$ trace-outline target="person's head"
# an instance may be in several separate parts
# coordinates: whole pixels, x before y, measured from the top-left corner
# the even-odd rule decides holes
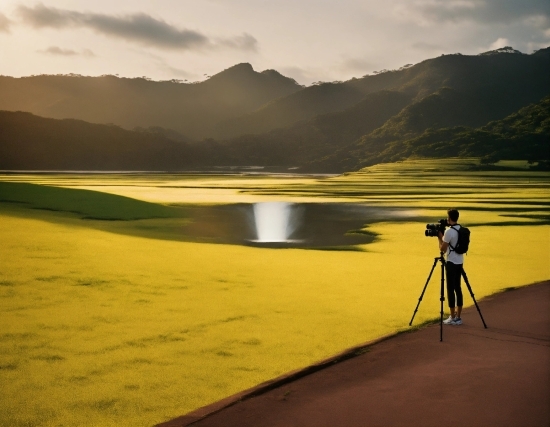
[[[459,216],[459,212],[457,209],[453,208],[452,208],[447,211],[448,216],[448,220],[449,220],[455,223],[458,222]]]

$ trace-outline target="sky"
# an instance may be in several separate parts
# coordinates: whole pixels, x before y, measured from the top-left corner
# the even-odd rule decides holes
[[[201,81],[238,63],[249,62],[256,71],[274,69],[304,85],[320,81],[346,80],[386,69],[395,69],[445,54],[459,53],[473,55],[509,45],[525,54],[550,45],[550,0],[151,0],[45,0],[41,2],[25,0],[0,0],[0,74],[17,77],[41,74],[79,74],[92,76],[111,74],[127,77],[146,77],[157,80]]]

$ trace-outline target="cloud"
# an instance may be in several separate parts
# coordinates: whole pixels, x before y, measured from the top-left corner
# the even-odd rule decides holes
[[[10,33],[10,25],[12,21],[7,18],[4,14],[0,13],[0,32]]]
[[[96,55],[89,49],[85,49],[80,53],[76,51],[69,49],[64,49],[57,46],[51,46],[44,50],[38,50],[37,52],[50,55],[61,56],[77,56],[81,55],[87,57],[95,57]]]
[[[120,16],[113,16],[89,12],[85,13],[49,7],[39,4],[32,8],[21,5],[16,10],[24,23],[36,29],[47,28],[63,29],[68,28],[89,28],[96,32],[107,36],[116,37],[131,42],[164,49],[181,50],[193,50],[220,46],[246,50],[255,49],[257,42],[255,38],[247,34],[235,38],[219,39],[216,44],[206,36],[197,31],[185,29],[180,29],[163,21],[142,13]]]
[[[483,23],[503,23],[508,24],[531,18],[536,17],[541,21],[543,26],[547,26],[550,21],[550,2],[547,0],[444,0],[417,0],[410,3],[407,8],[420,13],[423,18],[431,22],[452,22],[471,21]]]
[[[157,65],[157,68],[172,77],[184,78],[185,80],[198,77],[198,74],[190,72],[180,68],[175,67],[169,64],[165,58],[154,53],[141,51],[136,49],[132,49],[136,54],[143,55],[151,60]]]
[[[489,50],[494,50],[508,46],[512,45],[511,44],[510,41],[506,38],[499,37],[495,42],[494,42],[490,45]]]
[[[38,50],[37,52],[46,54],[62,56],[74,56],[79,54],[76,51],[68,49],[63,49],[59,47],[55,46],[52,46],[44,50]]]
[[[218,42],[219,45],[237,49],[242,50],[256,51],[258,43],[254,37],[244,32],[241,36],[225,39],[219,39]]]

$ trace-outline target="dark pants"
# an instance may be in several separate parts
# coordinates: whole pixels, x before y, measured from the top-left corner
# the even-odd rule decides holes
[[[450,262],[446,262],[446,270],[447,290],[448,304],[450,308],[455,308],[455,293],[456,295],[456,305],[462,308],[463,304],[463,297],[461,287],[461,282],[462,264],[455,264]]]

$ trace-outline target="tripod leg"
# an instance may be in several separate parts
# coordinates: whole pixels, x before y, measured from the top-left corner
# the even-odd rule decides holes
[[[444,294],[445,270],[446,264],[445,266],[445,261],[442,254],[440,258],[439,257],[439,261],[441,261],[441,282],[440,305],[441,306],[440,313],[440,342],[444,341],[443,340],[443,325],[444,303],[445,299]]]
[[[428,277],[421,294],[419,298],[418,302],[412,316],[409,326],[411,326],[414,318],[418,310],[420,304],[422,300],[427,287],[430,280],[439,258],[435,258],[435,260]]]
[[[465,271],[462,268],[462,275],[472,298],[479,314],[485,329],[487,326],[484,320],[481,312],[476,300],[474,296],[474,294],[470,285]]]

